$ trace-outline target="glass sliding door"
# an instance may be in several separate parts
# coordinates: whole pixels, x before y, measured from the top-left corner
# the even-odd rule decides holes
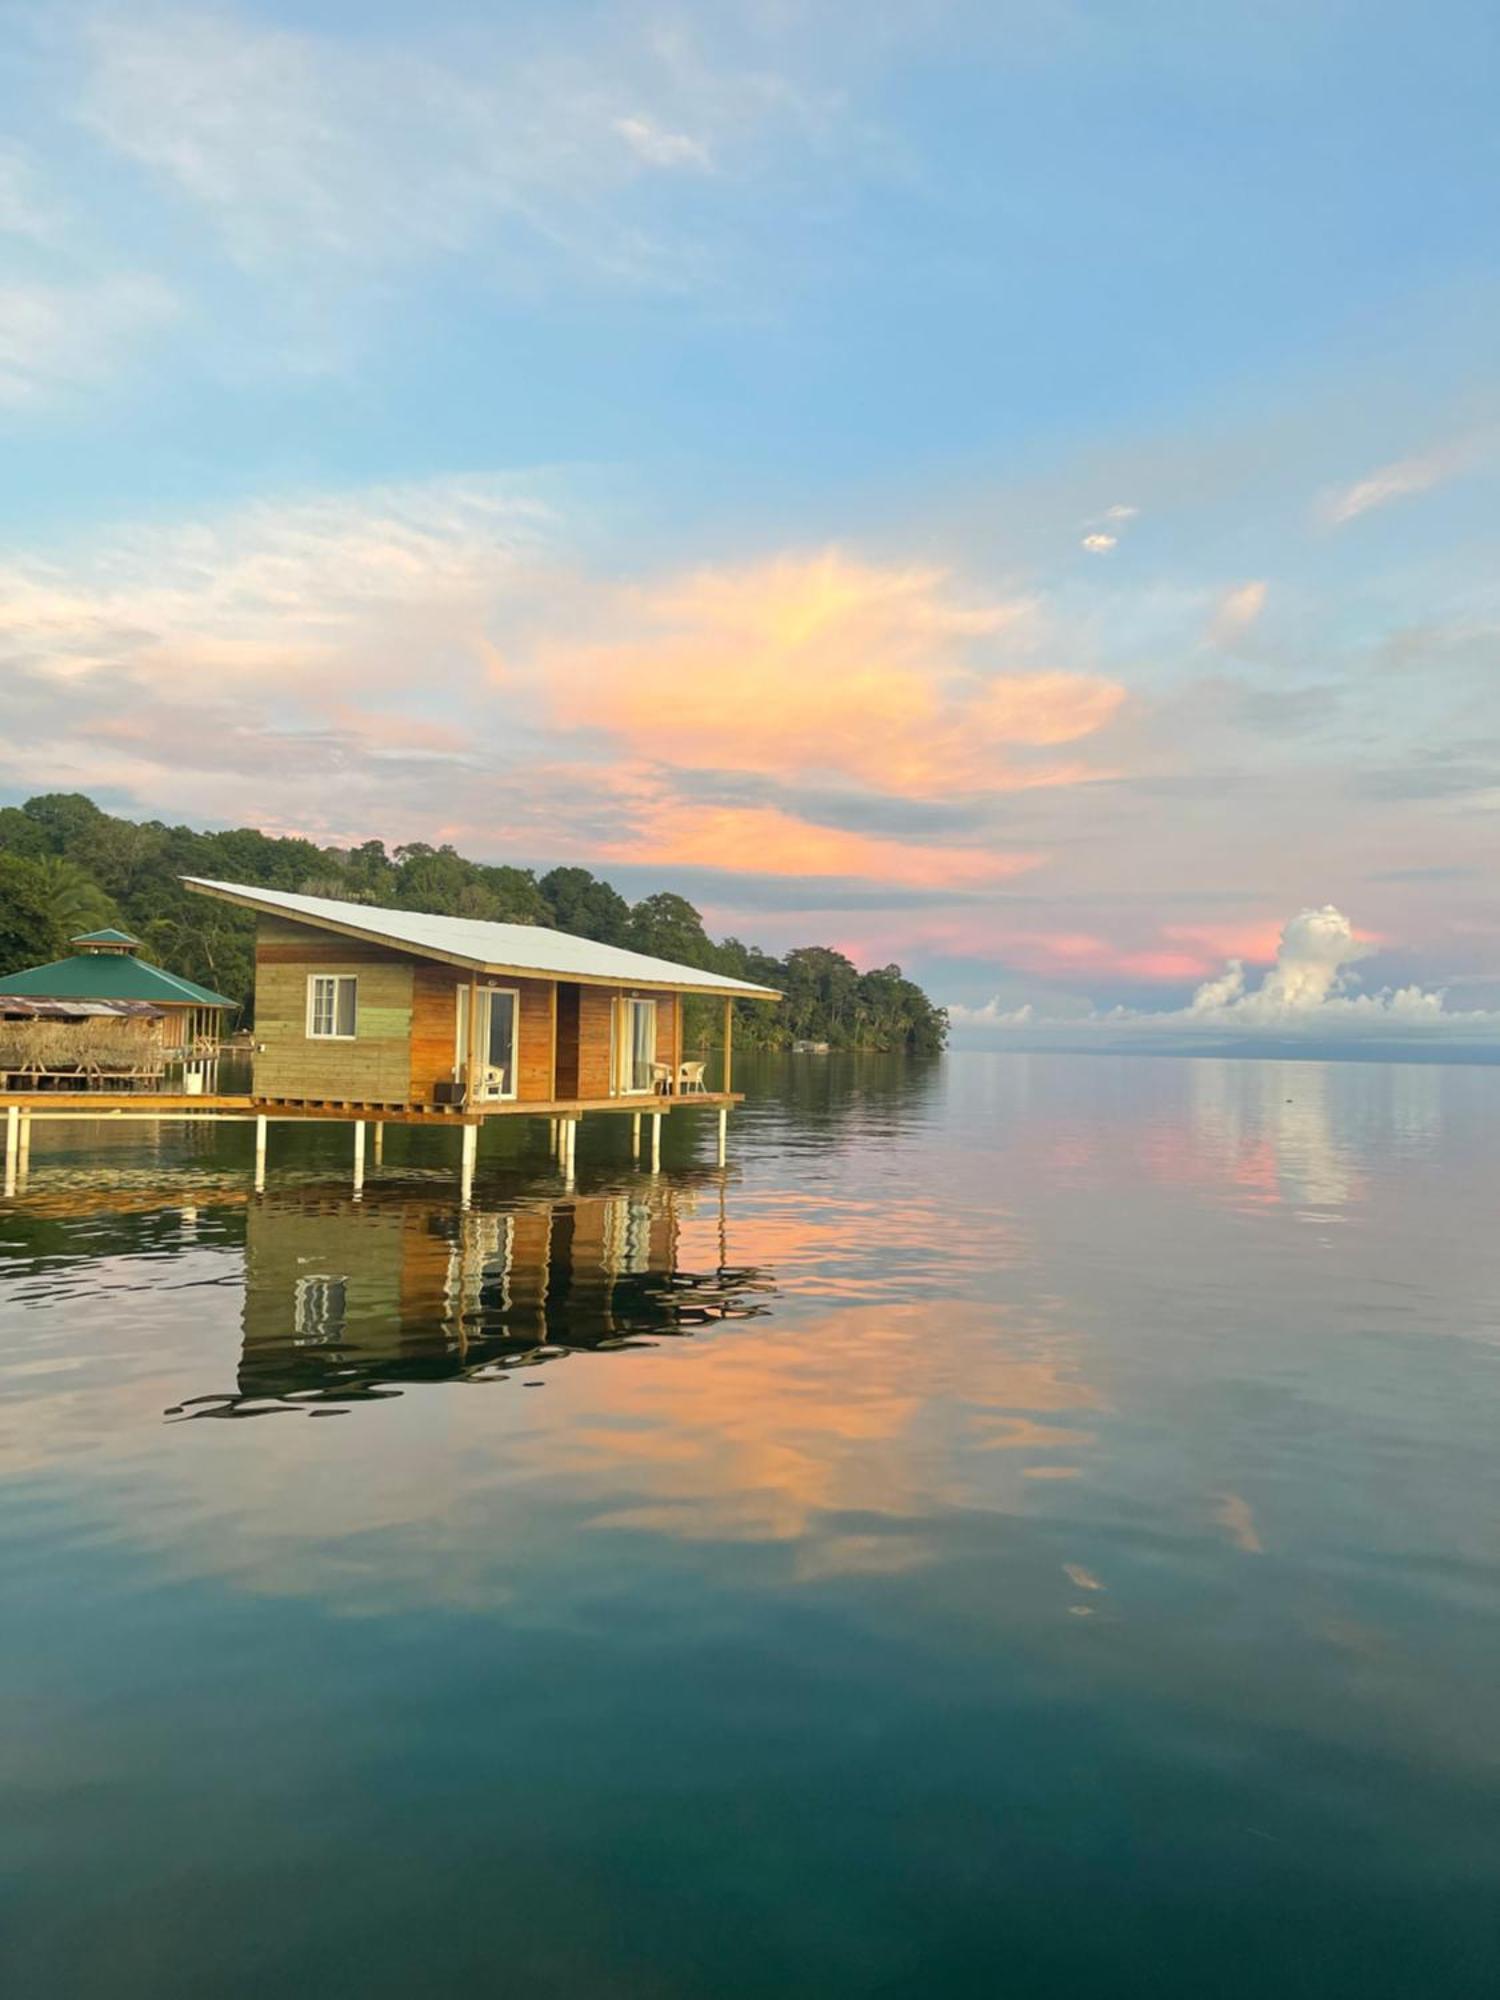
[[[471,1099],[510,1099],[516,1096],[518,996],[515,990],[485,987],[477,990],[477,1042],[478,1074],[471,1081]],[[470,988],[460,985],[457,990],[456,1067],[458,1075],[466,1077],[470,1059],[469,1020]]]
[[[614,1090],[616,1094],[649,1093],[653,1088],[653,1068],[656,1061],[656,1027],[657,1005],[654,1000],[626,998],[616,1002],[614,1029]]]

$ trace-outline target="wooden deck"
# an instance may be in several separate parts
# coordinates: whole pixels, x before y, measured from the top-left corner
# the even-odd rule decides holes
[[[13,1107],[33,1118],[243,1120],[389,1123],[457,1127],[481,1124],[491,1118],[516,1116],[572,1119],[594,1112],[648,1115],[680,1109],[729,1109],[745,1101],[742,1092],[649,1093],[605,1098],[489,1101],[477,1110],[332,1099],[290,1100],[239,1094],[200,1094],[129,1091],[0,1091],[0,1114]]]

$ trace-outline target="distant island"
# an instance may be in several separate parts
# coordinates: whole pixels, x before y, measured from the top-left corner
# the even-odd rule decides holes
[[[380,906],[551,928],[777,988],[786,996],[781,1007],[739,1006],[735,1021],[736,1046],[774,1048],[811,1043],[838,1049],[936,1054],[947,1045],[948,1015],[895,965],[860,972],[845,955],[824,946],[799,947],[780,959],[735,938],[711,940],[694,905],[667,890],[631,903],[610,884],[578,865],[536,870],[470,861],[450,847],[411,843],[390,851],[377,839],[347,849],[245,828],[215,832],[112,817],[83,794],[45,794],[0,810],[0,975],[65,955],[69,938],[110,923],[130,930],[155,962],[240,1001],[248,1019],[253,985],[254,917],[186,894],[177,878],[189,874]],[[711,1016],[696,1021],[689,1002],[688,1041],[701,1046],[715,1033]]]

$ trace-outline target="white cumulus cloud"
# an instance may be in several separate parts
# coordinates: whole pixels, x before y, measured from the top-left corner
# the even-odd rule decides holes
[[[1449,1010],[1443,990],[1412,986],[1361,993],[1354,967],[1368,953],[1344,913],[1330,904],[1301,911],[1284,924],[1274,965],[1253,985],[1241,960],[1231,959],[1221,974],[1199,986],[1186,1008],[1152,1011],[1118,1007],[1073,1018],[1049,1017],[995,1000],[978,1007],[950,1006],[949,1013],[959,1028],[1011,1032],[1019,1046],[1184,1049],[1225,1043],[1253,1054],[1255,1043],[1335,1049],[1346,1044],[1449,1044],[1455,1053],[1500,1047],[1500,1012]]]

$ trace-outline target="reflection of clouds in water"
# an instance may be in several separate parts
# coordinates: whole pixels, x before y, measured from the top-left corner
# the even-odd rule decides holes
[[[1287,1202],[1316,1209],[1339,1209],[1360,1195],[1362,1183],[1350,1145],[1335,1136],[1331,1115],[1328,1066],[1321,1063],[1200,1059],[1191,1064],[1190,1112],[1199,1145],[1218,1155],[1237,1190],[1252,1204]]]
[[[1250,1505],[1240,1494],[1225,1492],[1219,1496],[1215,1511],[1215,1519],[1233,1545],[1242,1552],[1250,1554],[1264,1554],[1264,1545],[1258,1531]]]
[[[1388,1089],[1388,1114],[1390,1135],[1396,1144],[1413,1150],[1426,1150],[1436,1143],[1441,1131],[1445,1074],[1438,1065],[1404,1064],[1382,1069],[1378,1074]]]
[[[998,1270],[1020,1265],[1026,1246],[1016,1219],[985,1189],[977,1209],[959,1218],[941,1207],[944,1192],[927,1185],[916,1188],[897,1186],[873,1199],[845,1191],[837,1193],[761,1191],[735,1221],[737,1253],[750,1262],[774,1270],[782,1287],[799,1301],[904,1300],[935,1289],[962,1291],[971,1280],[978,1288]],[[685,1257],[702,1257],[712,1241],[706,1218],[685,1217],[680,1232]],[[975,1190],[966,1185],[953,1194],[973,1198]]]
[[[557,1442],[581,1490],[613,1475],[622,1455],[631,1460],[639,1493],[622,1509],[611,1507],[597,1518],[609,1527],[646,1529],[691,1540],[789,1541],[847,1532],[850,1516],[903,1533],[938,1510],[954,1507],[1021,1510],[1026,1454],[1042,1454],[1048,1463],[1093,1444],[1093,1432],[1055,1421],[1057,1414],[1096,1410],[1100,1399],[1078,1376],[1073,1343],[1045,1329],[1011,1325],[997,1308],[947,1300],[851,1308],[823,1315],[794,1338],[719,1341],[697,1349],[681,1368],[621,1371],[608,1378],[608,1421],[601,1429],[572,1424]],[[995,1466],[998,1451],[1016,1454],[1014,1465]]]
[[[73,1288],[84,1313],[34,1315],[39,1367],[63,1372],[0,1429],[18,1473],[71,1457],[114,1539],[259,1592],[326,1595],[343,1610],[374,1611],[404,1602],[492,1604],[541,1588],[559,1551],[613,1576],[633,1534],[687,1550],[765,1544],[792,1580],[901,1573],[932,1560],[941,1522],[954,1512],[1019,1513],[1043,1503],[1047,1480],[1075,1476],[1095,1434],[1077,1418],[1101,1408],[1054,1300],[1027,1311],[957,1297],[888,1298],[882,1246],[940,1254],[914,1203],[893,1207],[774,1196],[728,1216],[719,1183],[694,1189],[664,1182],[620,1194],[467,1213],[420,1187],[288,1189],[231,1213],[246,1232],[243,1301],[237,1247],[192,1249],[192,1234],[225,1222],[195,1193],[195,1216],[173,1245],[101,1262],[76,1241],[69,1271],[47,1282],[53,1307]],[[254,1415],[341,1409],[346,1422],[162,1423],[162,1413],[220,1410]],[[779,1322],[781,1267],[799,1271],[796,1320]],[[736,1322],[747,1286],[770,1318]],[[113,1341],[91,1325],[109,1286]],[[839,1249],[868,1268],[839,1277]],[[227,1374],[239,1391],[208,1395]]]

